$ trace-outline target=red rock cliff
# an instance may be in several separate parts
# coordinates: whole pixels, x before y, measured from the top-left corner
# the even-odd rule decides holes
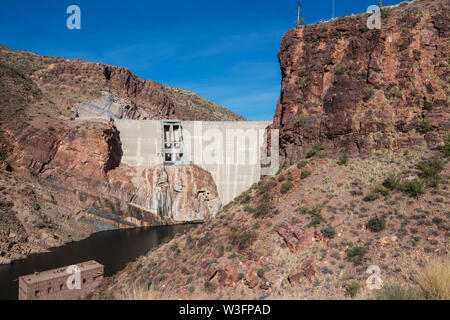
[[[278,55],[282,73],[282,88],[274,119],[274,127],[280,128],[281,162],[288,166],[304,156],[314,143],[320,142],[328,149],[342,152],[367,153],[376,148],[397,148],[422,142],[424,138],[430,144],[439,143],[442,131],[449,128],[448,96],[449,32],[449,1],[437,0],[417,0],[409,4],[404,2],[398,6],[384,8],[382,12],[382,30],[369,30],[365,24],[370,14],[364,14],[336,19],[329,22],[306,26],[290,30],[284,35]]]

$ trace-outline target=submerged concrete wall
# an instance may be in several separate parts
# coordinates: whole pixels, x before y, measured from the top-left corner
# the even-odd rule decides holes
[[[266,121],[256,122],[248,121],[242,122],[228,121],[220,122],[198,121],[182,121],[183,131],[183,138],[185,146],[185,156],[188,160],[211,173],[218,190],[219,195],[223,205],[228,203],[260,179],[261,173],[261,158],[265,156],[263,152],[265,144],[265,139],[266,128],[272,123]],[[115,120],[115,124],[119,131],[123,151],[122,162],[135,167],[151,167],[163,164],[162,149],[162,122],[157,120]]]

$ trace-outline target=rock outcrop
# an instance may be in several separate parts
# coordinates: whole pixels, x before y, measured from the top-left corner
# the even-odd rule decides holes
[[[303,157],[314,144],[320,142],[326,149],[351,153],[367,153],[374,149],[387,148],[394,149],[420,143],[425,140],[430,146],[439,144],[441,132],[449,128],[448,96],[449,64],[448,55],[450,2],[439,0],[417,0],[409,4],[405,2],[397,6],[384,8],[382,12],[382,28],[371,30],[367,28],[368,13],[343,17],[327,22],[291,29],[284,35],[278,55],[282,73],[282,87],[274,118],[274,127],[280,129],[280,141],[282,164],[289,165]]]

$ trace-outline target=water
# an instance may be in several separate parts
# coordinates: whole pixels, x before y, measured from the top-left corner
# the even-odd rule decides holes
[[[141,228],[115,230],[96,233],[84,240],[70,243],[61,247],[53,248],[47,253],[34,254],[23,260],[16,261],[10,265],[0,265],[0,300],[17,300],[18,296],[18,277],[28,274],[79,263],[90,260],[95,260],[104,265],[104,276],[108,277],[113,275],[124,268],[128,262],[133,261],[138,257],[147,253],[150,249],[159,245],[164,241],[175,236],[176,233],[183,233],[196,226],[194,225],[176,225],[172,226],[160,226]]]

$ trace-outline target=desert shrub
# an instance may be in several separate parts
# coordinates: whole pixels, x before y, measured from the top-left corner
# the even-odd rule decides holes
[[[281,187],[281,190],[280,190],[282,194],[284,194],[288,192],[293,186],[292,182],[290,181],[286,181],[288,182],[283,183]]]
[[[270,210],[269,204],[266,202],[262,202],[264,203],[261,203],[255,208],[254,213],[254,217],[257,218],[261,218],[266,216],[269,214]]]
[[[386,286],[380,289],[374,291],[374,295],[376,300],[416,300],[421,299],[421,294],[418,292],[410,288],[404,287],[400,285],[392,285],[390,286]]]
[[[299,212],[302,214],[307,214],[309,211],[308,207],[304,206],[301,206],[299,207],[294,211]]]
[[[443,137],[444,145],[442,148],[443,155],[446,157],[449,157],[450,155],[450,133],[448,133]]]
[[[327,227],[322,229],[321,231],[324,236],[328,238],[333,239],[335,236],[336,235],[336,231],[334,227],[332,226],[327,226]]]
[[[298,115],[295,120],[295,125],[296,127],[300,127],[304,125],[306,121],[306,118],[304,114],[300,114],[302,115]]]
[[[284,175],[281,174],[278,178],[278,181],[281,182],[282,182],[286,179]]]
[[[346,165],[348,162],[348,158],[349,158],[347,154],[342,154],[339,156],[338,163],[337,161],[338,165]]]
[[[424,134],[430,131],[431,129],[431,123],[429,119],[424,118],[422,119],[418,119],[417,123],[418,129],[419,132],[423,134]]]
[[[399,190],[401,187],[403,179],[403,175],[399,173],[391,173],[385,178],[382,184],[384,187],[390,190]]]
[[[322,216],[321,212],[323,208],[321,205],[317,205],[315,206],[309,210],[309,214],[311,215],[311,219],[310,226],[316,227],[320,225],[324,220],[323,216]]]
[[[248,193],[246,193],[242,195],[240,199],[240,202],[243,204],[248,203],[250,201],[251,197]]]
[[[440,156],[436,154],[429,160],[419,163],[418,167],[421,172],[420,176],[422,177],[429,186],[436,187],[441,182],[442,178],[440,175],[443,169],[445,164],[444,160]]]
[[[375,187],[367,194],[364,200],[367,201],[374,201],[378,199],[379,199],[380,195],[382,195],[386,197],[390,194],[389,189],[387,189],[380,187]]]
[[[238,248],[242,250],[247,248],[250,247],[257,238],[257,233],[253,231],[231,231],[228,236],[232,244],[238,246]]]
[[[309,163],[305,160],[300,160],[302,161],[297,162],[297,168],[303,168]]]
[[[191,294],[192,293],[195,291],[195,285],[194,287],[193,285],[189,287],[188,290]]]
[[[425,101],[423,107],[424,110],[431,111],[433,108],[433,104],[431,102]]]
[[[374,88],[370,86],[368,86],[363,89],[363,100],[367,101],[368,100],[372,98],[374,96],[375,92]]]
[[[244,272],[243,274],[242,272],[238,274],[238,279],[241,280],[245,277]]]
[[[363,263],[364,257],[367,251],[366,248],[362,247],[353,247],[347,251],[347,259],[355,265],[360,265]]]
[[[252,206],[248,205],[244,206],[244,211],[247,212],[254,212],[255,210]]]
[[[386,223],[385,219],[377,217],[374,217],[369,220],[366,226],[367,226],[367,228],[373,232],[379,232],[385,229],[386,225]]]
[[[214,283],[210,281],[205,281],[204,284],[204,291],[207,293],[214,293],[216,291],[217,285]]]
[[[413,179],[415,180],[408,181],[403,184],[401,188],[401,190],[408,194],[409,196],[417,198],[418,197],[426,193],[423,181],[422,181],[418,179]]]
[[[343,64],[339,64],[335,69],[335,73],[338,75],[340,75],[346,72],[347,71],[347,67]]]
[[[306,170],[302,172],[301,175],[301,179],[305,179],[311,175],[312,173],[309,171]]]
[[[260,268],[262,269],[258,269],[257,271],[257,275],[259,278],[263,278],[265,273],[264,269]]]
[[[362,288],[363,287],[361,283],[357,281],[353,281],[347,285],[346,290],[347,294],[351,297],[353,298],[354,297],[359,293]]]
[[[272,191],[272,190],[277,184],[275,180],[269,179],[270,180],[264,183],[259,187],[258,192],[259,195]]]
[[[400,43],[399,48],[399,50],[402,51],[406,50],[409,46],[409,44],[410,44],[408,40],[404,40]]]
[[[318,152],[323,150],[324,149],[322,145],[320,143],[317,143],[307,152],[306,156],[307,158],[311,158],[315,156]]]
[[[444,258],[437,258],[432,260],[428,262],[418,275],[416,279],[419,286],[424,293],[425,297],[431,299],[450,300],[450,260],[448,256]]]

